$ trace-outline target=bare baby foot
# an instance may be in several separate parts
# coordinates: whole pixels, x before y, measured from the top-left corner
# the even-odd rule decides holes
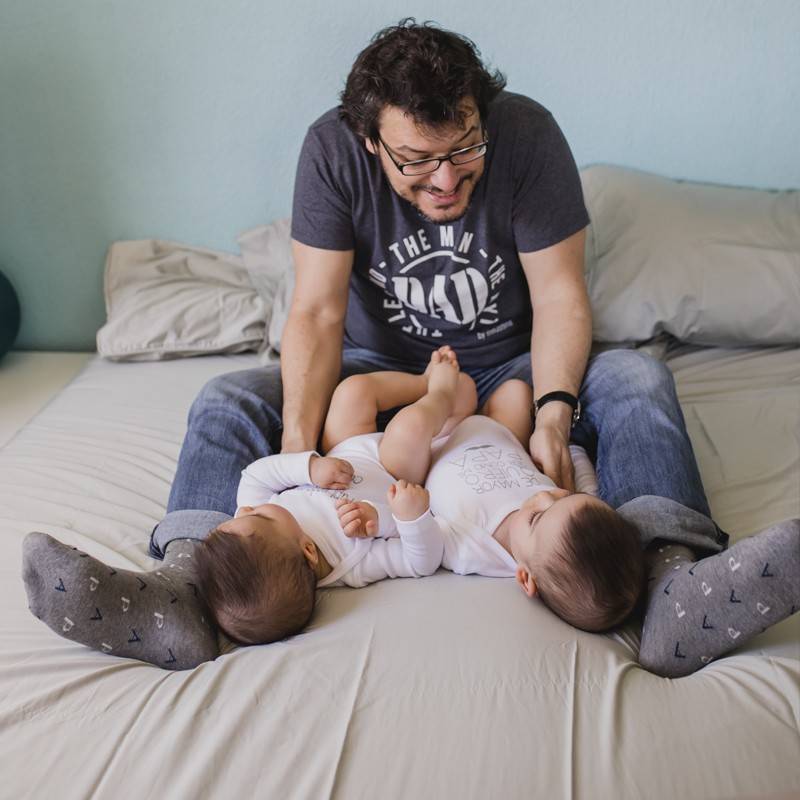
[[[449,403],[454,404],[459,383],[460,369],[456,355],[450,346],[446,345],[439,348],[431,354],[431,360],[425,372],[428,383],[428,394],[441,394]]]
[[[448,345],[443,345],[431,353],[430,361],[423,375],[427,380],[429,377],[432,370],[435,365],[439,364],[443,361],[453,361],[458,364],[454,350]]]

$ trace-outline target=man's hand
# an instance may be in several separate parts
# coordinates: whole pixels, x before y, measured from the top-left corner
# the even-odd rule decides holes
[[[537,424],[530,440],[529,448],[532,459],[538,468],[554,482],[558,488],[566,489],[571,492],[575,492],[574,477],[574,469],[569,449],[569,436],[563,432],[562,426],[542,424]]]
[[[333,457],[322,457],[312,454],[309,470],[312,483],[320,488],[331,489],[346,489],[351,483],[354,472],[352,465],[346,460]]]
[[[430,497],[428,491],[422,486],[403,480],[399,480],[389,488],[387,495],[389,505],[395,518],[402,521],[411,521],[415,520],[425,513],[430,507]]]
[[[375,508],[369,503],[342,498],[335,503],[341,527],[346,536],[353,538],[364,538],[376,536],[379,529],[378,514]]]

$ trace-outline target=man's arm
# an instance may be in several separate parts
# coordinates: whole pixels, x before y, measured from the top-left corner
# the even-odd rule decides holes
[[[281,357],[281,372],[283,384],[283,452],[299,452],[315,449],[330,399],[340,373],[344,323],[347,306],[349,281],[353,262],[353,251],[333,251],[310,247],[293,240],[292,245],[296,276],[293,297],[282,340]]]
[[[577,396],[585,370],[591,346],[592,326],[591,311],[583,273],[585,232],[581,230],[557,244],[539,251],[518,254],[528,282],[533,312],[531,352],[534,399],[556,390],[566,391]],[[551,402],[544,405],[537,417],[535,429],[530,441],[531,456],[540,469],[560,487],[574,490],[574,473],[568,447],[571,424],[572,409],[563,402]]]

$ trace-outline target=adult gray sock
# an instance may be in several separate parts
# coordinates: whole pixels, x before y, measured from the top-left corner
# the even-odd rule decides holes
[[[210,622],[196,587],[192,555],[198,544],[193,538],[170,541],[162,566],[152,572],[138,572],[112,568],[76,548],[65,545],[47,534],[32,531],[23,541],[23,576],[31,612],[61,636],[109,654],[149,662],[165,669],[182,670],[216,658],[219,652],[216,630]]]
[[[649,553],[652,580],[648,583],[647,606],[643,628],[639,660],[643,667],[662,676],[675,678],[690,674],[800,609],[800,519],[793,519],[773,526],[755,535],[742,540],[727,550],[692,563],[685,555],[691,551],[678,545],[662,545],[661,550]]]

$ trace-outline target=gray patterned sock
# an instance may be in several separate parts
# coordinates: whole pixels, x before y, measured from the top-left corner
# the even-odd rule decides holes
[[[663,676],[675,678],[690,674],[800,609],[800,519],[793,519],[773,526],[755,535],[742,540],[727,550],[692,563],[685,556],[692,551],[680,546],[665,546],[649,555],[653,560],[648,592],[639,661],[647,670]]]
[[[687,546],[668,542],[661,540],[657,540],[658,547],[652,546],[645,552],[645,560],[647,575],[647,586],[648,594],[654,588],[652,584],[660,582],[666,574],[681,569],[684,563],[689,562],[690,565],[697,560],[696,554]]]
[[[23,576],[31,612],[61,636],[110,654],[149,662],[166,669],[183,670],[215,658],[219,653],[216,631],[208,621],[194,582],[192,555],[197,544],[193,539],[181,539],[169,543],[162,566],[151,572],[137,572],[111,568],[90,556],[43,533],[33,532],[26,536],[23,545]]]

